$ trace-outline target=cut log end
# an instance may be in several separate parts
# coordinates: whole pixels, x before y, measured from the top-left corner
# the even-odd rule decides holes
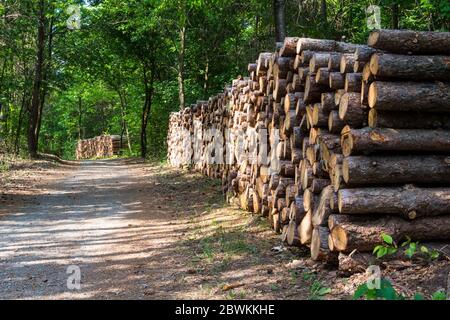
[[[377,91],[376,82],[374,82],[370,85],[369,89],[368,98],[368,103],[370,108],[374,108],[376,106],[377,98]]]
[[[368,118],[368,123],[369,127],[374,128],[377,126],[377,113],[376,109],[372,109],[369,111]]]
[[[334,251],[342,251],[346,250],[348,241],[347,234],[344,229],[337,225],[332,229],[331,234],[332,242]]]
[[[348,156],[351,155],[352,150],[353,146],[353,138],[351,132],[351,130],[349,126],[345,126],[342,130],[341,135],[341,140],[342,152],[344,156]]]

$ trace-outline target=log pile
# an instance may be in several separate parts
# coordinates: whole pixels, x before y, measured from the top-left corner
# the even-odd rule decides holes
[[[189,165],[206,175],[222,179],[227,198],[236,201],[242,209],[267,216],[275,230],[289,246],[309,246],[312,259],[333,263],[338,262],[338,253],[348,253],[355,249],[362,252],[372,250],[380,241],[380,233],[389,233],[397,242],[408,237],[419,240],[450,240],[450,56],[450,33],[379,30],[371,34],[367,45],[358,45],[330,40],[288,37],[277,51],[261,53],[256,61],[248,65],[249,77],[239,77],[220,94],[171,115],[168,136],[168,161],[175,166]]]
[[[76,150],[76,160],[84,159],[99,158],[111,157],[118,154],[120,150],[121,146],[121,137],[117,135],[102,135],[90,139],[80,140],[78,142]]]

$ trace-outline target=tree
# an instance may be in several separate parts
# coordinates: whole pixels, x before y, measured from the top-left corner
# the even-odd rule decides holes
[[[278,42],[282,42],[286,36],[286,30],[285,9],[285,0],[274,0],[273,5],[274,12],[275,28],[275,41]]]

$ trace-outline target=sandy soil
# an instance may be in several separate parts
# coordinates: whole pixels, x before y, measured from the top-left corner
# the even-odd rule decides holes
[[[340,277],[335,270],[328,270],[306,258],[308,250],[290,249],[272,250],[280,245],[279,237],[271,231],[263,218],[245,213],[224,204],[218,182],[187,172],[144,163],[139,160],[98,160],[82,162],[78,165],[56,165],[45,162],[22,165],[11,172],[0,176],[0,298],[9,299],[259,299],[336,299],[349,298],[358,284],[365,280],[365,275],[357,275],[347,278]],[[409,268],[400,271],[406,274],[397,281],[408,293],[420,289],[427,293],[445,287],[449,263],[445,261],[418,270]],[[81,289],[69,289],[67,285],[70,274],[66,273],[70,266],[77,266],[81,273]],[[295,259],[299,260],[294,269],[286,265]],[[426,282],[429,273],[433,274],[433,281]],[[418,281],[425,282],[419,288]]]

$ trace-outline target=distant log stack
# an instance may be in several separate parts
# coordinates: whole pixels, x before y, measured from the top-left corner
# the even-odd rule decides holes
[[[329,40],[290,37],[285,39],[284,45],[274,53],[264,52],[247,68],[251,76],[238,78],[221,94],[171,114],[168,137],[168,160],[174,166],[188,165],[209,176],[221,178],[228,199],[235,200],[242,209],[267,216],[274,229],[288,245],[309,247],[313,259],[337,264],[339,252],[372,250],[383,231],[389,233],[399,242],[407,236],[421,240],[450,240],[450,87],[449,52],[450,33],[418,33],[410,31],[380,30],[370,35],[369,46],[357,45]]]
[[[121,146],[121,137],[117,135],[102,135],[91,139],[81,140],[78,141],[76,152],[76,156],[77,160],[83,159],[100,158],[104,158],[119,154]]]

